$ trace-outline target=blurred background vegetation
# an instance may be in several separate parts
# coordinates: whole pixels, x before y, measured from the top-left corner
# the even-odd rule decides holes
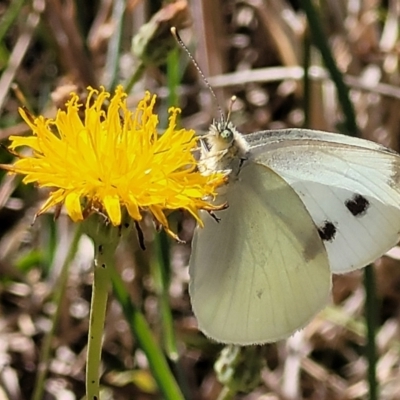
[[[329,0],[312,2],[304,0],[179,0],[173,1],[111,0],[84,1],[70,0],[3,0],[0,4],[0,137],[6,145],[8,136],[29,133],[17,111],[22,103],[35,113],[53,117],[73,91],[84,95],[84,87],[104,85],[110,91],[119,83],[129,90],[132,108],[147,89],[158,94],[159,117],[164,122],[170,105],[182,107],[181,126],[203,132],[218,115],[216,104],[187,55],[175,43],[168,29],[176,25],[216,92],[224,112],[233,93],[238,97],[231,118],[243,133],[289,127],[304,127],[359,135],[398,150],[400,133],[399,2],[395,0]],[[144,230],[146,250],[141,249],[134,235],[120,247],[117,256],[117,276],[113,276],[114,293],[110,297],[104,336],[101,399],[263,399],[388,399],[400,399],[400,252],[396,247],[374,266],[376,299],[368,311],[377,324],[367,335],[363,271],[335,277],[332,303],[301,332],[287,341],[250,348],[243,352],[211,342],[197,331],[187,292],[189,255],[194,223],[186,214],[172,215],[171,224],[186,243],[181,245],[154,231],[150,220]],[[55,220],[52,214],[41,216],[32,224],[33,216],[46,195],[1,172],[0,195],[0,399],[83,399],[88,317],[92,283],[91,264],[93,253],[91,242],[79,233],[63,213]],[[376,366],[365,349],[376,338]],[[12,156],[5,150],[0,151],[0,163],[12,162]],[[380,385],[375,388],[374,375]]]

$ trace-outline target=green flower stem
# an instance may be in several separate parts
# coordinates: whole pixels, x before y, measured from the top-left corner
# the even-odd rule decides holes
[[[51,328],[46,334],[44,338],[40,353],[38,372],[35,381],[34,392],[32,396],[32,400],[43,400],[44,384],[47,374],[49,365],[51,350],[51,346],[56,326],[62,309],[61,304],[63,300],[66,286],[68,279],[69,267],[71,262],[75,256],[78,244],[82,234],[80,227],[80,224],[76,230],[67,255],[65,259],[59,276],[55,285],[55,287],[58,289],[54,291],[53,302],[56,306],[56,310],[52,316],[51,324]]]
[[[101,357],[102,340],[106,311],[109,287],[109,271],[112,267],[113,258],[115,249],[114,245],[109,246],[107,244],[96,246],[95,260],[94,265],[94,276],[90,315],[87,356],[86,385],[87,400],[99,400],[99,373]]]
[[[152,373],[165,400],[184,400],[184,397],[170,369],[163,353],[155,340],[152,332],[148,325],[146,320],[142,313],[136,308],[130,297],[118,272],[112,267],[109,272],[110,272],[114,295],[123,308],[123,311],[131,330],[140,347],[146,355]]]

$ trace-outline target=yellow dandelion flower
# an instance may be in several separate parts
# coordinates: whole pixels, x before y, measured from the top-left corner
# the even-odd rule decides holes
[[[141,220],[143,211],[150,211],[158,222],[170,233],[166,216],[167,210],[186,209],[202,224],[197,212],[201,209],[212,210],[218,208],[211,203],[216,194],[216,188],[224,183],[224,174],[220,173],[205,176],[200,173],[193,153],[198,143],[193,130],[176,129],[176,121],[180,108],[170,108],[168,127],[160,136],[157,132],[158,118],[153,112],[156,96],[147,92],[134,112],[128,111],[124,89],[119,86],[112,97],[103,87],[100,91],[90,88],[84,112],[84,121],[80,118],[79,111],[82,106],[76,94],[72,93],[71,98],[66,104],[66,111],[58,110],[55,119],[48,119],[41,116],[34,118],[21,108],[20,113],[33,132],[33,136],[23,137],[12,136],[9,148],[14,152],[17,147],[26,146],[32,149],[32,156],[26,157],[21,155],[13,165],[2,165],[7,171],[25,175],[23,183],[35,182],[40,187],[54,188],[39,211],[38,215],[52,207],[64,204],[68,215],[75,221],[81,221],[94,212],[105,214],[114,226],[120,225],[124,208],[133,220]]]

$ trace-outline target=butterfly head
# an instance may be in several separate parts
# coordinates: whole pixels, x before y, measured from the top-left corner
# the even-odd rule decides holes
[[[219,121],[214,121],[211,125],[208,133],[205,137],[206,143],[202,146],[201,159],[206,171],[227,170],[232,170],[236,175],[240,161],[240,160],[246,157],[249,150],[249,145],[242,135],[237,129],[232,122],[224,120]]]
[[[228,149],[232,146],[235,139],[235,133],[237,133],[237,130],[233,124],[229,121],[215,121],[210,125],[209,133],[206,137],[207,143],[209,145],[210,151],[224,151]]]

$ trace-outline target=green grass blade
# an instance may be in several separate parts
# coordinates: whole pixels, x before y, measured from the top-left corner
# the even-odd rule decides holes
[[[335,61],[327,41],[326,36],[322,27],[318,13],[311,0],[299,0],[302,7],[306,14],[309,26],[309,29],[313,42],[318,49],[328,70],[337,90],[339,102],[341,105],[345,120],[344,126],[346,130],[346,134],[353,136],[357,136],[359,131],[357,126],[354,108],[349,96],[349,89],[343,80],[343,76]]]
[[[122,36],[122,31],[124,26],[123,19],[126,7],[126,0],[115,0],[112,13],[112,20],[116,27],[115,31],[110,39],[108,47],[106,63],[105,67],[107,80],[107,90],[112,90],[117,86],[119,77],[118,75],[119,69],[121,40]]]
[[[22,7],[24,3],[24,0],[14,0],[12,1],[11,1],[4,14],[0,21],[0,42],[3,42],[5,36],[9,29],[15,21],[19,14]]]
[[[367,327],[367,336],[366,355],[368,362],[368,372],[369,394],[369,400],[378,400],[378,386],[376,374],[376,369],[377,357],[375,335],[377,324],[377,302],[375,292],[375,275],[373,266],[366,266],[364,273],[364,285],[366,294],[365,315]]]

